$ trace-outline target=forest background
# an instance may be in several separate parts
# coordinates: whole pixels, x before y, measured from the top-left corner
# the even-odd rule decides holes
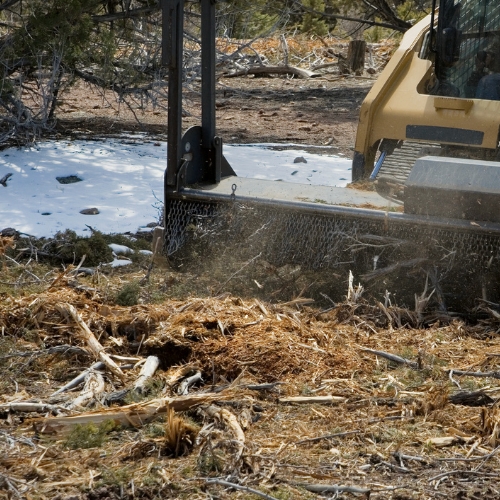
[[[15,141],[21,144],[28,144],[55,128],[58,107],[65,91],[80,81],[99,89],[115,91],[118,100],[126,106],[164,106],[167,90],[167,70],[161,63],[162,6],[168,6],[168,0],[154,0],[4,0],[0,5],[0,143]],[[252,51],[250,42],[259,38],[300,37],[363,39],[373,42],[388,38],[396,38],[429,12],[431,2],[423,0],[254,0],[228,0],[217,3],[217,34],[219,42],[218,63],[227,63],[241,56],[242,51]],[[200,2],[185,2],[185,85],[199,81],[200,71]]]

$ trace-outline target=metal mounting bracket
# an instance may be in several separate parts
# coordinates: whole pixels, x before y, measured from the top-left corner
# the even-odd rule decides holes
[[[182,137],[182,101],[184,0],[161,0],[163,19],[162,48],[163,64],[168,67],[168,136],[167,167],[165,175],[165,199],[167,207],[168,192],[176,192],[189,185],[216,184],[220,182],[221,178],[236,175],[223,155],[223,143],[221,138],[215,135],[216,126],[215,107],[215,39],[216,35],[215,22],[215,0],[201,0],[201,77],[202,81],[201,126],[190,127]]]

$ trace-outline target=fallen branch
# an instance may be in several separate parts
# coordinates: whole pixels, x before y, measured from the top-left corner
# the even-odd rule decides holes
[[[3,176],[0,180],[0,184],[5,187],[7,187],[7,182],[9,178],[14,174],[11,173],[7,173],[7,174]]]
[[[259,391],[266,390],[274,390],[276,386],[278,386],[284,384],[284,382],[271,382],[273,383],[255,384],[250,384],[245,386],[241,386],[251,390]]]
[[[229,410],[225,409],[220,409],[213,406],[209,406],[205,411],[210,417],[217,418],[230,430],[234,437],[238,448],[238,450],[236,454],[235,461],[239,460],[242,456],[246,440],[245,435],[236,417]]]
[[[409,360],[393,354],[388,353],[381,351],[364,348],[360,351],[369,353],[374,354],[399,364],[405,364],[409,366],[414,369],[419,369],[418,363]]]
[[[49,396],[52,397],[67,391],[76,387],[84,381],[86,377],[90,372],[100,370],[104,370],[105,366],[104,362],[96,362],[62,387],[53,393]]]
[[[81,336],[86,343],[90,351],[106,365],[111,372],[117,376],[123,381],[124,375],[122,371],[105,351],[103,346],[99,342],[73,306],[69,304],[61,304],[57,306],[61,313],[69,313],[69,314],[77,324],[81,331]]]
[[[325,404],[342,403],[347,401],[347,398],[338,396],[330,396],[301,396],[280,398],[278,403],[286,404],[284,403],[307,404]]]
[[[17,498],[27,498],[21,494],[26,492],[28,488],[26,481],[20,480],[4,474],[0,473],[0,488],[5,490],[4,486],[7,486],[6,490],[11,491],[15,494]],[[21,490],[15,487],[13,483],[21,484],[25,487]],[[8,497],[13,498],[9,494]]]
[[[497,477],[500,475],[496,473],[489,473],[477,471],[456,470],[452,470],[444,473],[439,474],[428,479],[429,483],[435,480],[441,479],[448,476],[455,475],[470,475],[475,476],[473,475],[488,477]]]
[[[375,465],[382,465],[386,467],[395,472],[406,473],[414,472],[412,470],[407,468],[403,466],[399,466],[383,460],[379,460]]]
[[[206,484],[215,484],[254,494],[258,496],[267,500],[277,500],[276,498],[268,495],[264,493],[249,487],[229,482],[224,480],[216,479],[206,479]]]
[[[485,461],[494,456],[500,451],[500,446],[497,446],[491,453],[482,456],[469,458],[464,457],[450,458],[439,458],[435,459],[438,461],[449,462],[463,461],[461,462],[483,461]]]
[[[237,77],[249,75],[249,74],[256,75],[284,74],[296,76],[300,78],[308,79],[308,78],[320,76],[318,73],[304,69],[292,66],[254,66],[238,71],[230,73],[224,74],[224,77]]]
[[[31,439],[23,437],[15,437],[11,435],[4,431],[0,430],[0,436],[3,436],[4,440],[10,445],[12,446],[16,442],[30,446],[32,449],[37,450],[37,446],[36,445]]]
[[[56,405],[43,403],[27,402],[12,402],[8,403],[0,404],[0,413],[7,412],[21,412],[27,413],[31,412],[38,413],[45,413],[49,412],[57,416],[60,412],[66,409]]]
[[[459,392],[450,396],[449,397],[449,401],[453,404],[457,404],[467,406],[487,406],[492,404],[496,401],[483,391],[479,390],[470,392],[464,391]]]
[[[159,358],[155,356],[148,356],[145,363],[142,367],[138,377],[134,385],[133,390],[137,393],[142,395],[145,391],[145,385],[149,379],[153,376],[159,366],[160,362]]]
[[[197,371],[195,374],[185,378],[179,385],[178,389],[177,390],[177,394],[182,395],[187,395],[188,393],[189,387],[193,385],[197,382],[202,381],[202,375],[200,371]]]
[[[303,483],[296,483],[296,485],[301,487],[311,492],[316,493],[346,493],[344,492],[363,494],[368,495],[372,492],[370,489],[362,488],[354,486],[334,485],[313,484]]]
[[[183,366],[174,368],[168,372],[165,379],[165,383],[167,387],[172,387],[183,378],[193,374],[198,371],[199,371],[199,367],[196,365],[185,365]]]
[[[103,376],[98,371],[94,371],[88,373],[85,379],[85,384],[79,396],[78,396],[67,405],[67,409],[72,409],[86,406],[99,395],[103,393],[105,388],[105,384]]]
[[[64,433],[70,430],[75,425],[93,424],[97,425],[107,421],[112,421],[116,424],[126,427],[134,427],[138,428],[166,413],[170,408],[177,412],[185,411],[197,405],[222,398],[219,396],[205,394],[174,398],[160,398],[142,403],[133,404],[117,408],[104,409],[94,412],[83,413],[78,415],[66,417],[44,418],[34,422],[34,427],[37,432],[44,434],[55,434]]]
[[[466,371],[451,369],[445,369],[446,372],[452,375],[467,376],[487,378],[491,378],[500,379],[500,371],[484,372],[474,372]]]
[[[403,454],[399,452],[393,452],[392,455],[393,456],[395,460],[399,460],[400,461],[405,460],[416,461],[425,463],[426,461],[423,457],[419,456],[415,456]]]

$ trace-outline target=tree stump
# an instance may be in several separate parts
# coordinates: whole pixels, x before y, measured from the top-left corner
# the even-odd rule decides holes
[[[366,42],[363,40],[354,40],[349,43],[347,58],[348,62],[348,67],[351,72],[359,75],[363,73],[365,60]]]

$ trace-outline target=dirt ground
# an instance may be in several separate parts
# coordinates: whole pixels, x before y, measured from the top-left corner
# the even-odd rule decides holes
[[[325,153],[352,156],[359,113],[359,107],[374,81],[371,77],[334,76],[305,79],[255,77],[219,78],[216,102],[217,116],[217,134],[227,143],[295,143],[321,147]],[[90,86],[79,83],[64,96],[58,115],[59,121],[57,131],[62,134],[117,134],[126,131],[146,132],[159,136],[165,136],[167,116],[166,103],[159,100],[153,107],[150,103],[142,109],[141,103],[132,103],[130,107],[118,101],[113,93],[104,94]],[[185,90],[183,127],[188,127],[201,124],[200,97],[196,88],[189,88]]]
[[[345,296],[344,302],[320,308],[303,293],[288,301],[264,302],[255,298],[234,297],[223,288],[212,289],[194,273],[180,273],[135,251],[133,265],[113,270],[101,268],[88,275],[69,265],[34,258],[33,248],[45,242],[12,241],[3,237],[0,254],[0,498],[78,500],[183,498],[188,499],[269,499],[363,498],[400,500],[445,498],[458,500],[500,498],[500,414],[497,406],[500,351],[498,313],[494,304],[484,304],[479,322],[469,323],[457,318],[428,321],[420,310],[364,301],[360,287],[348,286],[347,277],[330,277]],[[352,154],[359,107],[374,80],[369,78],[329,77],[308,80],[256,78],[220,79],[217,96],[218,132],[226,142],[288,142],[327,147],[327,153]],[[139,106],[129,108],[87,86],[78,86],[64,98],[56,134],[86,136],[141,130],[164,138],[166,118],[165,105],[141,110]],[[199,97],[190,91],[185,101],[185,126],[199,123]],[[53,394],[99,359],[105,364],[86,373],[85,385]],[[158,368],[139,390],[136,386],[146,359],[158,358]]]

